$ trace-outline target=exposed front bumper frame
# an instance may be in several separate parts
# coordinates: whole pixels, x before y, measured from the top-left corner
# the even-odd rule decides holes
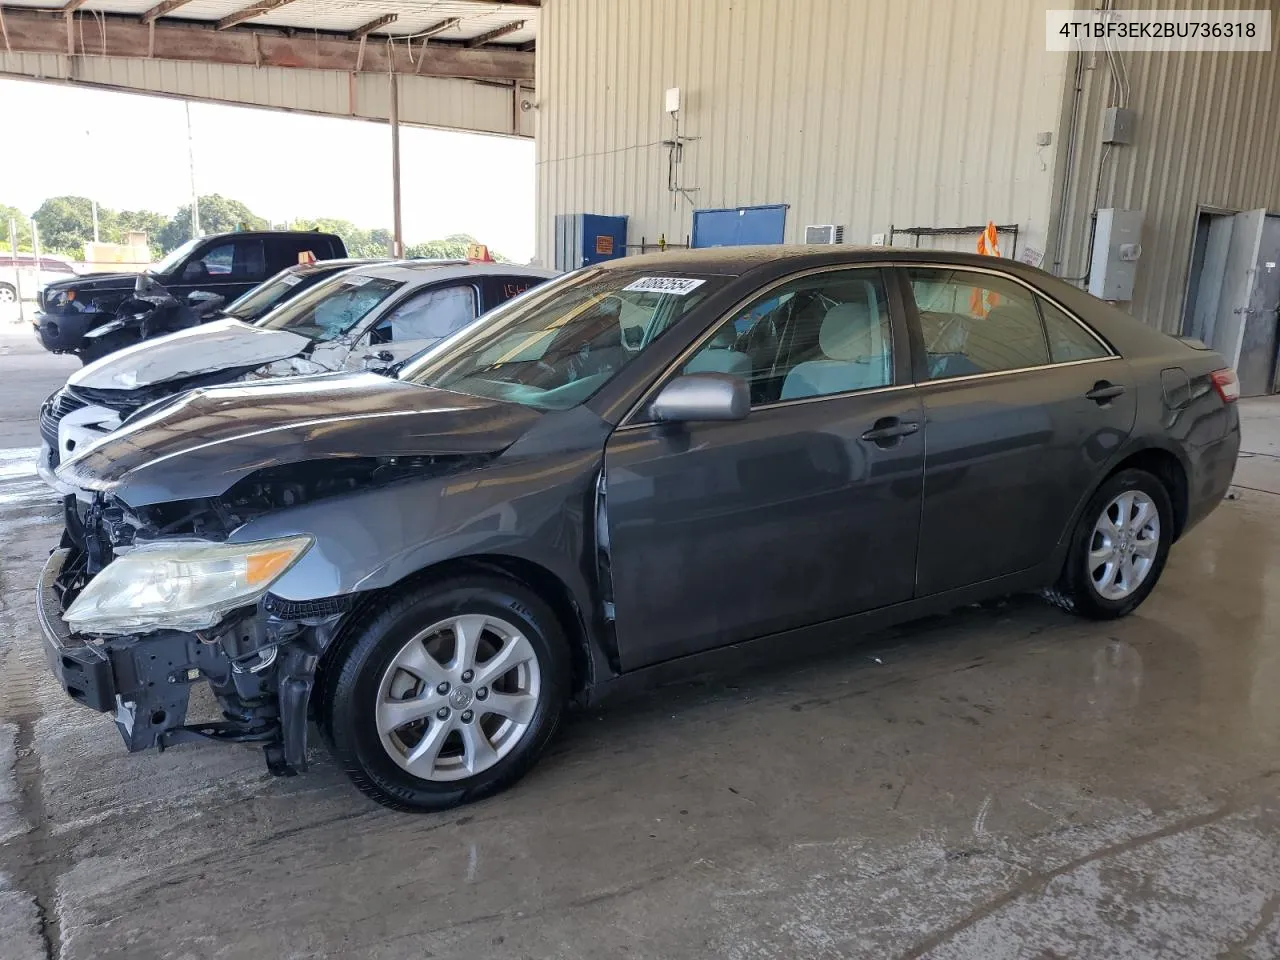
[[[71,631],[62,616],[57,584],[73,551],[64,547],[52,553],[41,574],[36,597],[37,615],[50,668],[63,690],[75,701],[100,712],[114,712],[117,728],[130,752],[194,741],[262,742],[270,771],[282,776],[306,769],[306,727],[310,693],[321,642],[321,632],[273,621],[274,629],[267,629],[261,615],[238,623],[229,635],[249,640],[256,634],[270,642],[261,650],[280,648],[266,660],[254,653],[234,664],[217,637],[169,631],[101,639],[81,637]],[[207,680],[224,712],[224,720],[190,725],[186,723],[190,686]],[[280,626],[295,627],[281,637]]]

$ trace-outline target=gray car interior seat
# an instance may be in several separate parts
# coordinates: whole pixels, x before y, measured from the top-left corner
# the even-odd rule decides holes
[[[825,395],[887,385],[891,382],[888,351],[879,311],[871,297],[866,303],[839,303],[827,311],[819,330],[819,346],[824,358],[800,363],[787,374],[781,392],[781,399],[794,399]]]
[[[716,332],[708,342],[685,366],[685,373],[712,372],[730,374],[749,380],[752,370],[751,358],[745,353],[735,350],[736,336],[732,326],[726,325]]]

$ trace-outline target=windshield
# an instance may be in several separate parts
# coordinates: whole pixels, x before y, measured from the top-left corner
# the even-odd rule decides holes
[[[268,329],[285,330],[319,341],[333,340],[350,330],[403,285],[402,281],[371,277],[355,273],[342,273],[330,278],[268,313],[254,325]]]
[[[195,246],[199,243],[201,238],[193,238],[172,251],[148,271],[153,275],[166,275],[172,272],[190,253]]]
[[[314,271],[306,273],[298,272],[296,268],[288,268],[248,292],[233,302],[223,310],[224,314],[243,320],[250,321],[262,316],[284,300],[295,295],[301,286],[311,286],[320,279]]]
[[[437,347],[417,357],[399,373],[402,380],[462,393],[516,402],[540,409],[567,409],[586,400],[728,279],[681,277],[658,270],[584,270],[537,288],[490,313]]]

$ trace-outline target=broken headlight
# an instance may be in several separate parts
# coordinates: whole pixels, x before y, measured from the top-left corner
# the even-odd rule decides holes
[[[230,611],[257,601],[310,547],[313,538],[302,535],[247,543],[219,543],[197,540],[152,542],[136,546],[106,565],[88,584],[63,616],[74,631],[103,635],[113,635],[163,629],[193,631],[212,628]]]

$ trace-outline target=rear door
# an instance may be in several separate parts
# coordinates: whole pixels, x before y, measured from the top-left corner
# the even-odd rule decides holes
[[[670,373],[713,372],[746,378],[754,403],[744,421],[667,425],[649,422],[644,414],[615,431],[604,451],[604,496],[619,648],[624,670],[909,599],[913,591],[923,449],[919,404],[909,373],[906,327],[890,305],[881,270],[843,268],[804,275],[767,291],[714,326]],[[769,340],[750,335],[761,314],[773,318],[779,335]]]
[[[482,277],[480,283],[483,299],[483,306],[481,312],[486,312],[544,282],[542,277],[511,274],[513,275],[495,275]]]
[[[378,369],[405,359],[451,335],[474,321],[478,315],[478,292],[473,282],[453,280],[431,285],[408,294],[375,320],[371,329],[360,339],[360,344],[352,354],[350,366]]]
[[[1079,499],[1097,481],[1101,467],[1132,430],[1136,401],[1128,365],[1078,320],[1015,279],[991,270],[912,267],[901,270],[919,358],[916,369],[925,420],[924,490],[916,594],[923,597],[1028,569],[1047,560],[1063,532]]]
[[[269,272],[273,275],[283,269],[313,260],[332,259],[331,242],[325,236],[300,231],[293,233],[284,233],[268,238],[266,245]]]

